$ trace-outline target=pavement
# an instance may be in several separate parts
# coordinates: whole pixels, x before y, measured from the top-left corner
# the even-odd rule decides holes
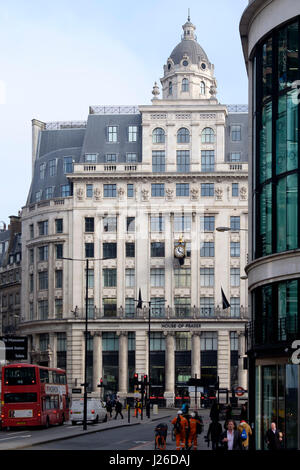
[[[152,409],[150,418],[147,418],[144,411],[143,419],[134,417],[132,408],[130,415],[130,422],[128,422],[128,414],[126,410],[123,411],[124,419],[119,418],[116,420],[113,418],[104,423],[92,424],[87,424],[87,429],[83,431],[83,425],[81,424],[74,426],[71,425],[71,421],[66,422],[63,426],[54,426],[47,429],[38,429],[22,428],[13,429],[8,432],[0,432],[0,450],[9,450],[22,449],[41,444],[77,437],[82,435],[105,431],[114,428],[127,427],[141,425],[151,422],[169,422],[177,413],[177,409],[158,408],[158,414],[154,414]],[[209,409],[201,409],[199,412],[203,419],[204,425],[204,430],[198,439],[198,449],[203,450],[207,450],[207,444],[204,440],[210,421],[209,416]]]

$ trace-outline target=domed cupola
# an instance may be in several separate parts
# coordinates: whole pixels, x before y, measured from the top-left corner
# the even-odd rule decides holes
[[[205,52],[197,41],[195,33],[196,28],[188,16],[187,22],[182,26],[183,34],[180,42],[173,50],[164,67],[164,76],[161,80],[163,95],[163,99],[172,100],[188,100],[195,99],[208,100],[215,99],[216,87],[216,81],[214,77],[214,66],[210,62]]]

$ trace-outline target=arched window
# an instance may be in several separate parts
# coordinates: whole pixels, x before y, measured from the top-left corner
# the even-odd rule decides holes
[[[203,129],[202,134],[202,143],[214,143],[215,138],[215,134],[213,129],[208,127],[207,127]]]
[[[187,78],[184,78],[182,81],[182,92],[188,92],[189,90],[189,82]]]
[[[172,95],[172,81],[170,81],[169,84],[169,95]]]
[[[152,142],[155,143],[164,143],[165,141],[165,133],[163,129],[161,128],[156,128],[153,130],[152,137]]]
[[[205,83],[202,81],[200,85],[200,93],[204,95],[205,93]]]
[[[186,128],[180,128],[177,133],[177,143],[189,143],[190,141],[190,134],[188,129]]]

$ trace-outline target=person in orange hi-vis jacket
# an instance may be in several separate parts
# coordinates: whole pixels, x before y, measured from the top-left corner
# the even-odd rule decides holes
[[[197,450],[197,422],[199,422],[199,420],[197,420],[195,416],[196,416],[194,412],[192,412],[188,422],[189,424],[188,444],[188,448],[191,449],[193,445],[193,450]]]
[[[186,418],[182,416],[182,411],[178,411],[177,416],[171,421],[172,425],[173,423],[176,440],[176,450],[181,450],[185,449],[186,441],[186,431],[188,427],[188,422]]]

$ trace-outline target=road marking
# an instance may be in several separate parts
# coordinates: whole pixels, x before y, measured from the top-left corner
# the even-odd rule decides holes
[[[132,448],[128,449],[129,450],[135,450],[150,444],[154,442],[150,441],[136,441],[139,442],[143,442],[143,444],[141,444]]]
[[[25,435],[23,436],[18,436],[5,438],[1,438],[0,441],[1,442],[7,440],[15,439],[20,437],[21,438],[29,438],[33,436],[29,435]]]

